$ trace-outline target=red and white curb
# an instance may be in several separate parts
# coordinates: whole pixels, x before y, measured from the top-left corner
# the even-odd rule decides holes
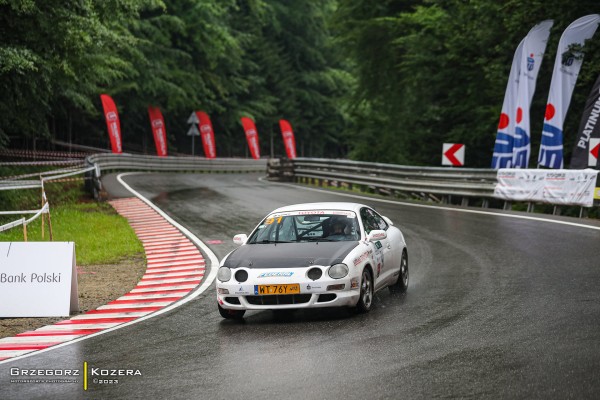
[[[179,224],[126,184],[121,177],[132,173],[119,175],[117,179],[137,197],[114,200],[110,202],[117,211],[127,219],[144,245],[147,261],[146,273],[133,290],[117,299],[92,311],[31,331],[24,332],[13,337],[0,339],[0,362],[11,361],[66,345],[133,324],[166,312],[195,298],[204,292],[214,280],[219,261],[209,248],[184,227]],[[210,274],[204,281],[206,267],[205,260],[198,248],[200,247],[208,257],[210,264]]]

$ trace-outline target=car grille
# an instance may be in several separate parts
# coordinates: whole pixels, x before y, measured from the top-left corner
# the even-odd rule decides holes
[[[320,303],[323,302],[327,302],[335,300],[337,296],[336,294],[320,294],[318,300],[316,301]]]
[[[278,305],[301,304],[306,303],[310,301],[312,294],[296,294],[294,295],[277,295],[255,296],[246,296],[246,300],[251,304],[256,305]]]

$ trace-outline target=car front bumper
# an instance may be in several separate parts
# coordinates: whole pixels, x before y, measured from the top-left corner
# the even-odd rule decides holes
[[[340,279],[334,279],[327,277],[322,277],[318,280],[314,281],[305,277],[299,278],[302,274],[296,274],[295,278],[254,279],[241,283],[237,282],[233,279],[228,282],[216,281],[218,303],[223,309],[240,310],[258,310],[291,309],[352,306],[356,305],[360,297],[359,277],[350,276]],[[280,285],[283,284],[300,284],[300,294],[280,294],[258,295],[257,285]],[[343,289],[331,289],[335,286],[343,285]]]

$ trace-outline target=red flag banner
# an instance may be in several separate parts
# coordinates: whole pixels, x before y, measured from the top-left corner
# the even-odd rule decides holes
[[[158,156],[167,156],[166,129],[163,116],[159,108],[157,107],[149,106],[148,110],[155,143]]]
[[[280,120],[279,122],[282,135],[284,143],[287,156],[290,160],[296,158],[296,147],[294,134],[291,125],[288,121],[284,120]]]
[[[203,145],[204,152],[206,158],[211,159],[216,158],[216,147],[215,143],[214,132],[211,121],[208,115],[203,111],[195,111],[199,121],[199,128]]]
[[[110,96],[105,94],[100,95],[103,108],[111,145],[112,152],[118,154],[122,153],[122,143],[121,136],[120,123],[117,109],[115,104],[113,100]]]
[[[259,159],[260,155],[259,140],[258,135],[254,121],[251,119],[246,117],[242,117],[241,120],[246,136],[248,144],[251,154],[254,159]]]

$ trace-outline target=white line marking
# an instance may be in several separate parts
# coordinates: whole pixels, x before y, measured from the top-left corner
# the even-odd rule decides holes
[[[45,326],[36,330],[37,332],[50,331],[69,331],[78,330],[101,329],[105,329],[114,327],[123,323],[120,322],[113,322],[109,323],[85,324],[71,324],[55,325],[51,325]],[[82,338],[74,340],[78,341]],[[72,342],[68,342],[64,344],[68,344]]]
[[[20,357],[25,355],[28,353],[34,352],[38,353],[42,350],[0,350],[0,358],[5,357],[13,357],[3,361],[0,361],[0,364],[5,363],[12,360],[26,358],[24,357]]]
[[[129,312],[101,313],[85,314],[71,318],[71,320],[90,320],[94,319],[115,318],[119,318],[138,317],[152,313],[148,311],[143,311],[141,312]]]
[[[200,270],[195,271],[189,271],[179,272],[167,273],[147,274],[142,277],[142,279],[147,281],[151,279],[167,279],[181,277],[201,277],[204,275],[204,271]]]
[[[96,308],[99,310],[116,309],[114,310],[125,308],[136,308],[159,307],[163,307],[168,305],[172,303],[171,301],[163,302],[165,301],[158,301],[154,302],[131,303],[109,304]]]
[[[129,293],[155,292],[159,292],[168,290],[173,291],[179,291],[187,289],[188,291],[196,287],[196,284],[189,284],[187,285],[177,285],[173,286],[155,287],[139,288],[135,288]],[[124,296],[119,299],[126,300],[128,296]]]
[[[168,273],[174,273],[179,272],[192,274],[195,273],[204,273],[205,271],[204,265],[199,266],[186,266],[170,267],[158,268],[147,271],[144,277],[160,276],[161,274]]]
[[[2,339],[0,339],[0,345],[4,343],[17,343],[21,344],[30,343],[49,343],[62,342],[74,339],[83,335],[64,335],[42,336],[18,336]]]
[[[143,294],[127,296],[127,299],[132,300],[137,300],[154,299],[159,300],[162,298],[177,297],[181,297],[189,292],[189,290],[182,290],[184,291],[175,292],[167,294],[166,293],[154,294]],[[103,313],[99,313],[97,314],[92,314],[95,315],[104,315]],[[122,316],[126,316],[128,315],[124,315]],[[126,313],[121,313],[124,314]]]
[[[198,280],[202,277],[200,276],[195,276],[197,277],[175,278],[169,279],[169,278],[153,280],[142,279],[139,283],[140,286],[151,286],[162,285],[167,283],[178,284],[183,284]]]

